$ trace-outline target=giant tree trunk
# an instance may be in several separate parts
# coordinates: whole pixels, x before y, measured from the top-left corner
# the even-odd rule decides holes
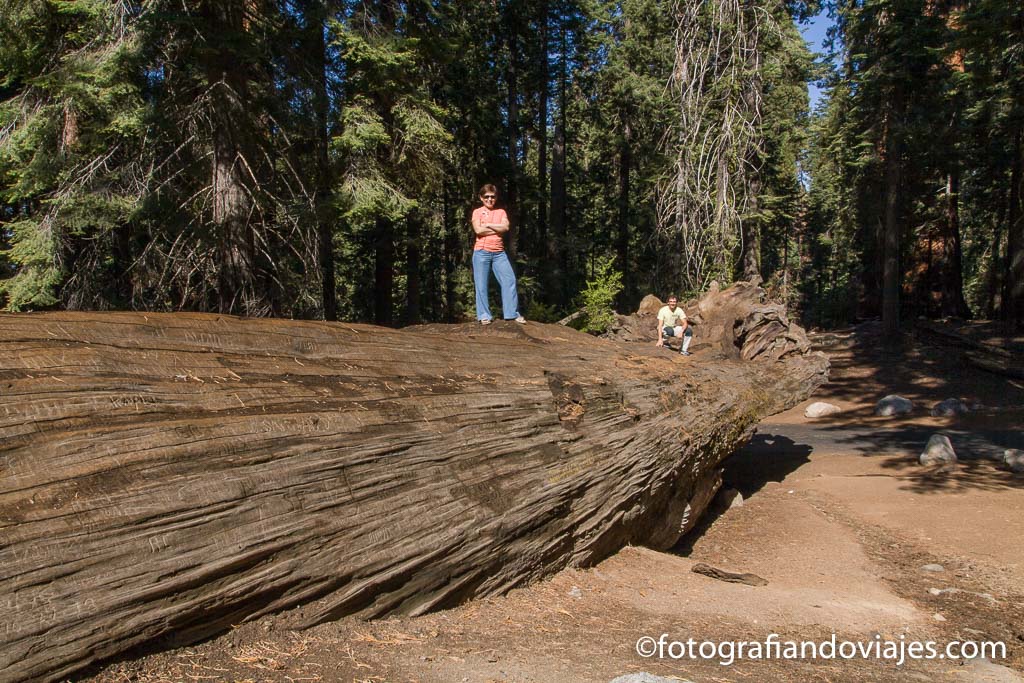
[[[648,345],[603,341],[559,326],[496,324],[393,329],[366,326],[191,314],[51,313],[0,316],[0,597],[0,678],[53,680],[161,637],[187,643],[257,616],[305,604],[288,618],[295,628],[346,615],[417,614],[520,586],[569,566],[591,565],[630,542],[666,549],[691,527],[718,484],[718,462],[748,437],[758,420],[804,399],[825,377],[824,356],[773,352],[753,361],[684,359]],[[742,293],[715,307],[730,333],[763,340],[762,306]]]

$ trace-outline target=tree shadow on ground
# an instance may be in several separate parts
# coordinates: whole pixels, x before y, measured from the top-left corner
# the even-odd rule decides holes
[[[903,425],[882,430],[858,432],[836,437],[833,443],[843,446],[852,453],[860,453],[867,457],[881,456],[885,458],[880,464],[908,481],[903,490],[921,494],[946,493],[970,489],[990,491],[1024,488],[1024,478],[1016,476],[1001,464],[1004,450],[1011,448],[1024,449],[1024,432],[1012,430],[999,430],[989,429],[968,431],[963,429],[937,428],[924,425]],[[957,465],[943,467],[930,467],[919,465],[918,457],[933,434],[943,434],[949,438],[958,459]],[[842,426],[825,427],[824,431],[846,432]]]
[[[978,460],[1001,461],[1004,450],[1012,448],[1024,449],[1024,432],[1008,429],[967,429],[911,424],[905,424],[879,429],[863,429],[852,431],[844,425],[830,425],[817,428],[827,433],[833,433],[832,442],[852,453],[861,453],[865,455],[900,455],[917,457],[933,434],[943,434],[949,438],[959,459],[969,461]]]
[[[746,498],[759,491],[769,482],[780,482],[787,476],[809,461],[809,457],[813,450],[810,445],[798,443],[791,438],[780,434],[758,433],[744,446],[740,448],[722,462],[723,472],[723,488],[732,488],[738,490]]]
[[[1024,383],[974,368],[965,363],[963,350],[932,344],[906,333],[895,343],[885,342],[879,322],[871,321],[858,325],[855,329],[815,336],[815,348],[829,353],[832,365],[830,380],[815,393],[817,400],[862,403],[868,396],[870,404],[888,394],[899,394],[913,401],[918,415],[924,413],[935,404],[947,398],[961,397],[988,405],[1020,406],[1024,401]],[[872,414],[869,409],[849,412],[837,419],[861,419]]]
[[[768,482],[781,482],[790,474],[809,461],[812,450],[811,446],[797,443],[787,436],[764,433],[758,433],[747,444],[740,448],[722,462],[722,490],[735,489],[746,499],[763,488]],[[729,507],[717,496],[696,526],[673,548],[673,552],[688,557],[695,544]]]
[[[916,494],[934,494],[962,492],[966,490],[993,491],[1024,489],[1024,477],[1017,475],[989,461],[981,460],[973,460],[961,461],[954,465],[925,467],[919,465],[916,459],[899,458],[893,457],[885,460],[881,466],[900,471],[900,477],[907,482],[901,489]]]

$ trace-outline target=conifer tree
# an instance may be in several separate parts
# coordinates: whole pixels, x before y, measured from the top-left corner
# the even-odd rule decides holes
[[[5,37],[0,46],[0,86],[7,94],[0,108],[0,197],[6,206],[7,258],[14,268],[13,276],[0,282],[0,289],[9,310],[39,309],[60,303],[70,308],[125,306],[131,294],[123,284],[132,219],[144,190],[144,121],[146,109],[136,65],[139,35],[136,9],[129,3],[112,4],[98,0],[69,0],[65,2],[3,2]]]

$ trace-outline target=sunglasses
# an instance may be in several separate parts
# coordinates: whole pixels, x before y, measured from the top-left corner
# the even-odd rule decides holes
[[[483,199],[496,199],[496,195],[492,195],[483,195]]]

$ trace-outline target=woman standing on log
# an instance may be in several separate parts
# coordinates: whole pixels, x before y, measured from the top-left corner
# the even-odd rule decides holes
[[[496,208],[497,190],[493,184],[486,184],[481,187],[479,194],[482,205],[473,211],[471,221],[476,236],[473,254],[473,270],[477,317],[482,325],[491,324],[492,318],[489,303],[489,280],[492,270],[500,285],[504,319],[525,323],[525,318],[519,314],[516,278],[503,244],[503,235],[509,231],[509,222],[505,210]]]

